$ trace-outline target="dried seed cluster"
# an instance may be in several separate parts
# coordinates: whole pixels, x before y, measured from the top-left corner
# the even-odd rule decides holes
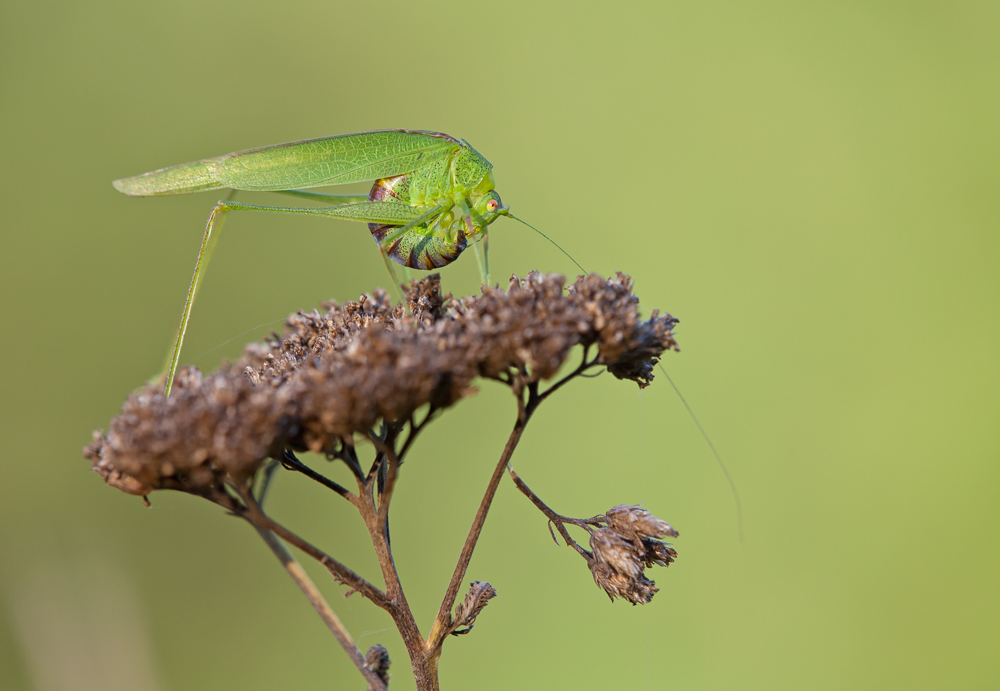
[[[167,488],[200,493],[222,486],[227,478],[240,483],[253,475],[267,457],[280,457],[284,447],[332,454],[383,422],[405,421],[425,405],[439,411],[473,392],[472,383],[477,377],[530,383],[554,376],[576,344],[596,349],[601,364],[617,377],[647,386],[658,358],[666,349],[678,349],[672,333],[675,318],[655,312],[641,320],[630,277],[620,273],[608,280],[591,273],[566,286],[564,277],[533,272],[523,279],[512,277],[507,290],[486,288],[481,295],[458,300],[442,295],[437,274],[413,284],[407,294],[408,312],[400,305],[392,307],[384,290],[343,305],[324,303],[323,310],[289,316],[284,337],[248,347],[239,362],[204,377],[195,367],[181,370],[169,398],[152,385],[130,396],[104,436],[99,433],[83,453],[110,485],[141,497],[154,489]]]
[[[390,678],[389,670],[391,665],[391,662],[388,651],[382,644],[377,644],[369,648],[365,656],[365,663],[377,675],[384,685],[388,686]],[[372,685],[368,684],[368,690],[372,689]]]
[[[605,515],[607,526],[593,532],[590,541],[592,556],[589,565],[596,583],[606,591],[612,601],[618,596],[635,604],[647,604],[658,590],[654,582],[645,577],[644,570],[655,565],[666,567],[678,556],[675,550],[657,538],[678,536],[678,532],[668,523],[654,516],[648,511],[637,506],[619,505],[609,510]]]
[[[464,600],[456,609],[455,616],[450,627],[450,634],[455,636],[469,633],[474,626],[476,619],[491,599],[497,596],[496,590],[487,582],[473,581],[470,585],[470,589]]]

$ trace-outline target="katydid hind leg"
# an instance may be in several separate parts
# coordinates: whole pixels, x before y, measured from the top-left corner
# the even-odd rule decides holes
[[[182,315],[181,320],[167,366],[167,380],[165,386],[165,395],[169,395],[178,366],[181,351],[196,294],[204,275],[211,254],[221,230],[222,225],[228,213],[237,210],[260,211],[338,218],[338,207],[324,207],[316,208],[264,206],[233,202],[234,190],[214,207],[209,217]],[[378,206],[364,202],[364,209],[373,214],[378,214]],[[349,217],[345,220],[368,220],[367,217],[360,219]],[[372,221],[381,220],[373,216]]]
[[[223,202],[229,211],[242,210],[264,211],[278,213],[315,216],[360,222],[386,223],[396,225],[420,220],[417,211],[407,204],[391,202],[375,202],[364,201],[354,203],[317,207],[288,207],[230,202]]]
[[[368,201],[368,194],[348,194],[326,193],[304,190],[294,189],[292,190],[283,190],[277,191],[277,193],[331,204],[337,204],[356,203]]]
[[[205,231],[196,262],[196,264],[182,313],[173,348],[169,355],[164,395],[169,396],[179,363],[180,354],[197,291],[206,270],[211,254],[214,249],[229,209],[228,205],[235,194],[233,189],[225,201],[220,201],[213,209],[207,222]]]

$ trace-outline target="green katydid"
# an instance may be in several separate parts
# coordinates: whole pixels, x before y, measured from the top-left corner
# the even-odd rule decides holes
[[[454,261],[472,243],[484,283],[489,284],[488,228],[501,214],[516,219],[542,235],[587,273],[579,263],[539,230],[510,213],[495,190],[491,163],[464,141],[442,133],[406,130],[378,130],[298,141],[252,149],[178,165],[115,181],[115,188],[130,196],[161,196],[224,189],[232,190],[228,198],[217,203],[209,217],[167,369],[165,396],[170,393],[194,299],[226,214],[238,209],[321,216],[367,223],[394,283],[398,287],[388,257],[405,267],[426,269],[440,268]],[[276,192],[336,205],[316,208],[265,206],[232,202],[232,194],[239,190]],[[707,442],[730,483],[736,501],[742,542],[742,511],[736,487],[713,443],[661,363],[660,366]],[[307,188],[362,182],[375,180],[369,195],[315,193]],[[478,252],[477,242],[484,241],[482,255]]]
[[[170,393],[193,303],[224,218],[229,211],[248,210],[310,215],[367,222],[395,285],[396,280],[388,258],[404,266],[426,270],[442,267],[454,261],[469,244],[473,245],[483,282],[489,285],[488,228],[501,214],[514,218],[495,190],[491,163],[464,141],[442,133],[404,130],[381,130],[333,136],[262,147],[156,170],[137,176],[114,181],[115,188],[130,196],[158,196],[227,189],[232,190],[228,199],[218,202],[210,214],[167,368],[166,395]],[[311,208],[256,205],[232,202],[232,195],[239,190],[276,192],[337,205]],[[361,182],[375,180],[369,195],[332,194],[308,191],[308,188]],[[483,241],[482,255],[476,243]]]

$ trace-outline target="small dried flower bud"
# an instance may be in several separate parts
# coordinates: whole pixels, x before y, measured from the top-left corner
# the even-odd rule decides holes
[[[463,602],[457,609],[454,623],[450,634],[455,635],[467,634],[473,627],[475,620],[491,599],[497,595],[496,590],[487,582],[473,581],[470,585],[470,589]]]
[[[623,588],[627,587],[627,580],[608,566],[606,563],[595,559],[589,563],[590,570],[596,583],[606,591],[612,602],[616,596],[620,598]]]
[[[646,510],[634,505],[618,505],[609,510],[606,514],[609,526],[624,535],[634,536],[641,539],[669,537],[678,537],[679,533],[668,523],[656,517]]]
[[[634,605],[641,604],[646,604],[650,602],[655,594],[659,589],[655,587],[655,582],[643,577],[629,583],[629,586],[622,596]]]
[[[379,677],[386,686],[388,686],[389,680],[389,670],[391,663],[387,649],[379,643],[369,649],[365,656],[366,665]],[[373,686],[369,685],[367,689],[371,690]]]
[[[654,582],[640,575],[637,579],[630,578],[614,570],[606,563],[595,560],[590,563],[590,568],[596,583],[605,590],[612,602],[615,597],[620,597],[634,604],[647,604],[658,590]]]
[[[261,380],[259,372],[252,367],[246,366],[243,371],[244,376],[251,384],[255,386],[259,384]]]
[[[611,528],[603,528],[594,532],[590,540],[590,545],[595,560],[602,562],[618,573],[633,579],[642,576],[643,566],[633,543]]]
[[[677,556],[677,551],[660,541],[645,539],[641,541],[645,548],[645,553],[643,557],[644,564],[648,568],[654,565],[665,567],[674,561]]]

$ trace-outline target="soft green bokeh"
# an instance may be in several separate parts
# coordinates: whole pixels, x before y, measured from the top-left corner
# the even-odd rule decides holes
[[[293,139],[385,127],[431,128],[466,138],[492,161],[504,203],[557,240],[591,271],[632,273],[644,305],[677,314],[682,348],[665,363],[725,455],[744,499],[747,540],[739,544],[730,491],[692,422],[663,378],[643,392],[608,377],[574,383],[533,420],[513,465],[561,513],[588,516],[621,502],[640,502],[679,528],[679,562],[654,576],[662,590],[646,608],[608,602],[575,553],[552,545],[542,516],[505,482],[469,573],[500,592],[469,636],[449,641],[442,662],[443,689],[775,689],[998,688],[1000,501],[998,231],[1000,8],[991,2],[542,3],[454,4],[197,2],[158,4],[99,0],[91,3],[6,3],[0,10],[2,380],[0,526],[0,687],[7,689],[361,689],[361,679],[253,532],[203,501],[155,495],[153,508],[103,486],[78,455],[94,427],[105,427],[129,391],[159,369],[178,317],[212,195],[130,200],[111,189],[111,179],[182,161]],[[286,315],[326,298],[349,299],[386,282],[376,248],[362,225],[248,214],[230,219],[193,315],[184,360],[210,369]],[[488,385],[431,428],[406,465],[393,514],[398,563],[422,627],[427,629],[514,411],[509,393]],[[366,574],[375,570],[358,520],[340,503],[290,476],[279,478],[273,513]],[[500,219],[491,233],[494,276],[536,269],[572,273],[570,261],[521,225]],[[387,617],[314,572],[361,646],[385,642],[395,659],[393,689],[413,688],[404,651]],[[477,284],[471,255],[443,271],[447,289],[466,294]]]

